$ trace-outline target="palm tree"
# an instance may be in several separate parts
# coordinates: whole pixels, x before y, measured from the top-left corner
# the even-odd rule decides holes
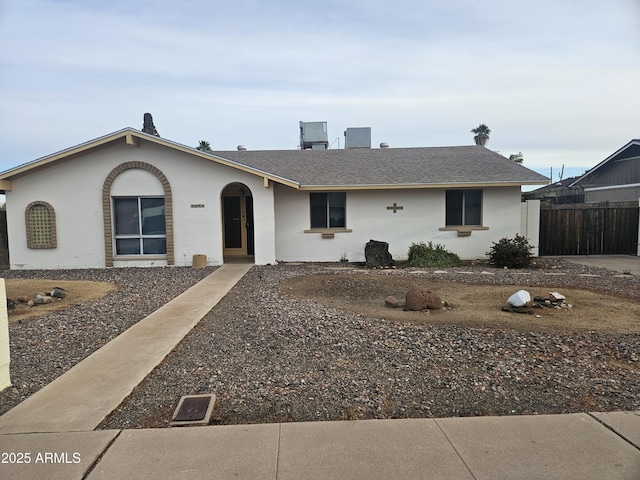
[[[208,152],[212,151],[211,148],[210,144],[209,142],[205,140],[201,140],[196,148],[196,149],[201,151]]]
[[[489,136],[491,132],[488,126],[484,124],[480,124],[479,126],[470,131],[475,134],[474,138],[476,145],[485,146],[486,142],[489,140]]]

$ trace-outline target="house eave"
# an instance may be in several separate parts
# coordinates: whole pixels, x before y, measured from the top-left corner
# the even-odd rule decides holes
[[[89,141],[34,160],[5,171],[0,172],[0,180],[8,180],[22,175],[28,173],[45,168],[51,164],[82,153],[89,150],[120,140],[126,137],[127,133],[132,131],[132,129],[127,128]]]
[[[605,186],[593,187],[584,187],[585,192],[603,191],[612,190],[617,190],[631,188],[636,188],[640,187],[640,183],[635,183],[633,184],[621,184]]]
[[[312,191],[323,190],[327,191],[364,190],[386,190],[409,189],[432,189],[455,188],[480,188],[503,187],[520,187],[524,185],[539,185],[544,183],[538,181],[531,182],[493,182],[471,183],[432,183],[426,184],[422,183],[400,184],[356,184],[334,185],[300,185],[299,190]]]
[[[139,148],[141,141],[146,141],[170,148],[190,155],[195,156],[266,179],[265,184],[269,180],[297,189],[301,186],[298,182],[264,171],[208,153],[159,137],[141,132],[129,127],[81,144],[32,161],[0,173],[0,182],[5,181],[45,168],[55,163],[70,159],[87,152],[118,141],[123,142],[132,147]]]

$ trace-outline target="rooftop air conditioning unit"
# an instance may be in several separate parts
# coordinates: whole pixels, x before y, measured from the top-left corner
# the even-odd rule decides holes
[[[345,137],[345,149],[358,148],[371,148],[371,127],[352,127],[347,129],[344,133]]]
[[[304,122],[300,121],[300,149],[328,149],[329,142],[328,144],[327,122]]]

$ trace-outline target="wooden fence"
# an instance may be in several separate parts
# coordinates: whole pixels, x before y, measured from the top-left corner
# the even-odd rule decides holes
[[[621,254],[638,255],[638,231],[640,210],[636,202],[606,203],[599,204],[541,205],[540,216],[540,247],[539,252],[540,256]]]

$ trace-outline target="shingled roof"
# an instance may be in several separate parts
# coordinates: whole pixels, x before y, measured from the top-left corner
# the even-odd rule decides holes
[[[216,151],[206,152],[130,128],[121,130],[30,162],[0,173],[0,192],[11,189],[11,180],[44,168],[49,168],[61,161],[81,156],[97,148],[103,148],[111,144],[124,143],[135,146],[141,141],[147,141],[191,155],[203,158],[299,189],[413,188],[512,186],[548,184],[548,178],[524,167],[488,149],[478,146],[404,148],[311,150]]]
[[[531,185],[548,183],[548,178],[524,167],[488,149],[475,146],[405,148],[310,150],[295,150],[210,152],[215,156],[295,182],[302,188],[345,188],[435,186]]]

